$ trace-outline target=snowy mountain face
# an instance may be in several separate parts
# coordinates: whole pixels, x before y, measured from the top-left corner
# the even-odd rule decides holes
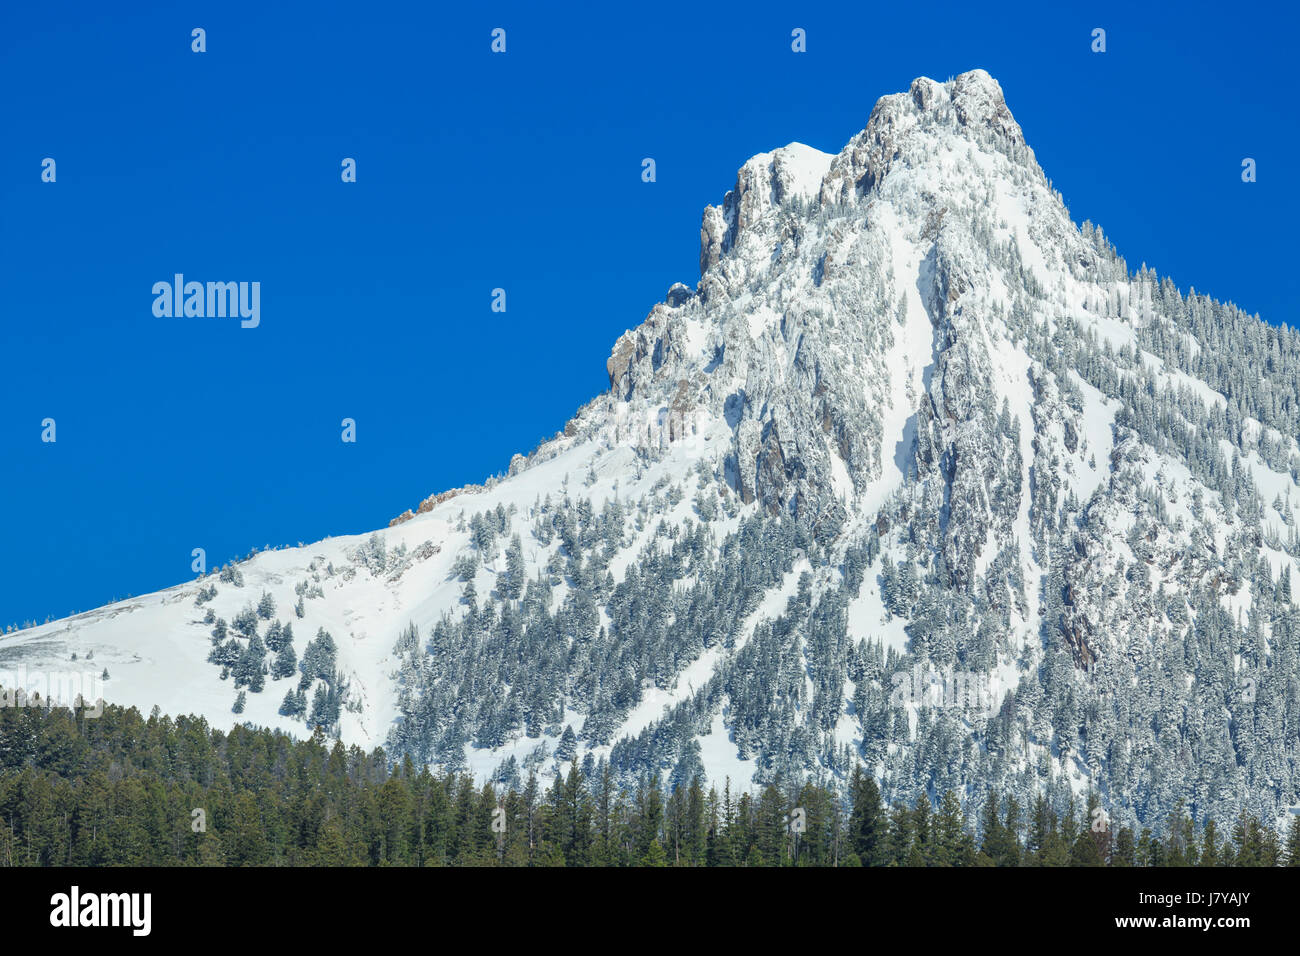
[[[1041,791],[1059,803],[1092,786],[1118,824],[1154,822],[1181,798],[1193,815],[1229,819],[1241,808],[1273,815],[1298,802],[1300,727],[1300,621],[1291,593],[1300,487],[1300,337],[1125,264],[1093,225],[1076,226],[1036,162],[992,77],[979,70],[879,100],[865,128],[834,156],[795,143],[744,163],[734,188],[702,217],[699,285],[674,285],[641,325],[617,339],[607,365],[611,387],[498,481],[433,497],[377,533],[262,553],[199,580],[0,639],[0,683],[36,685],[49,672],[107,669],[104,698],[228,724],[245,719],[305,735],[317,723],[347,742],[501,781],[604,760],[626,781],[648,774],[744,786],[798,774],[841,779],[861,760],[893,801],[954,789],[977,802],[992,788],[1028,804]]]

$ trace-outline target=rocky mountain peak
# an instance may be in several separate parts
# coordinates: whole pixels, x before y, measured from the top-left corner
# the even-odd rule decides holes
[[[701,228],[700,272],[702,276],[733,247],[741,233],[775,211],[787,207],[795,196],[805,201],[816,198],[833,156],[800,143],[792,143],[784,147],[752,157],[738,171],[736,185],[726,195],[721,205],[706,207]]]
[[[706,208],[701,227],[701,279],[694,294],[677,284],[641,325],[618,339],[607,365],[614,401],[701,410],[726,422],[733,441],[728,467],[743,501],[837,525],[847,500],[880,479],[880,408],[900,402],[886,353],[900,324],[915,323],[931,361],[934,398],[944,415],[972,409],[971,387],[989,368],[987,334],[999,320],[986,277],[1001,269],[990,262],[990,242],[1029,243],[1031,231],[1041,239],[1041,259],[1062,261],[1066,250],[1083,262],[1078,233],[1038,169],[995,79],[977,69],[943,83],[918,77],[907,92],[881,97],[864,129],[834,156],[796,142],[747,160],[721,204]],[[1022,228],[1008,226],[1007,213],[1026,217]],[[1021,280],[1009,273],[1001,283],[1008,288]]]
[[[1000,84],[983,69],[962,73],[944,84],[922,76],[913,81],[908,92],[884,96],[877,102],[863,131],[853,138],[835,158],[821,190],[820,199],[823,204],[850,204],[869,193],[877,186],[895,162],[905,158],[909,141],[916,132],[929,133],[949,129],[982,143],[990,138],[998,141],[1003,149],[1017,151],[1025,148],[1023,133],[1008,109]]]

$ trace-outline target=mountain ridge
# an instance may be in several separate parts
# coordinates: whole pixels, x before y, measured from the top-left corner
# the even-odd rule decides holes
[[[379,531],[266,554],[190,583],[0,640],[0,664],[50,668],[92,648],[112,671],[104,696],[227,719],[235,683],[266,688],[246,695],[247,719],[305,730],[304,716],[351,740],[503,782],[533,770],[553,775],[571,760],[607,761],[619,774],[727,777],[744,786],[789,773],[842,779],[861,761],[895,801],[956,789],[972,800],[991,789],[1064,803],[1096,788],[1116,818],[1139,824],[1182,798],[1194,814],[1279,813],[1297,804],[1300,628],[1288,583],[1298,554],[1292,493],[1300,478],[1300,344],[1295,335],[1126,265],[1095,226],[1076,226],[1028,147],[996,81],[979,69],[940,83],[924,78],[877,102],[864,129],[833,156],[796,143],[750,158],[719,205],[705,207],[700,226],[700,278],[694,289],[679,283],[612,346],[608,388],[527,456],[515,455],[504,479],[435,494]],[[276,679],[272,665],[282,616],[296,629],[299,669]],[[978,683],[981,706],[926,697],[947,673]],[[292,714],[294,684],[312,698],[308,714]]]

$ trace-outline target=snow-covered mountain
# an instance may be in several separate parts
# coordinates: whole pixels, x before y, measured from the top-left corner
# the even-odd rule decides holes
[[[246,720],[304,734],[319,722],[348,742],[504,780],[590,758],[629,778],[649,773],[746,785],[793,773],[842,777],[861,759],[893,801],[956,788],[975,801],[991,788],[1028,800],[1098,789],[1113,821],[1151,821],[1182,799],[1194,814],[1277,813],[1297,802],[1300,695],[1300,620],[1291,592],[1300,488],[1300,336],[1127,265],[1092,224],[1077,226],[1035,160],[994,79],[978,69],[942,84],[925,78],[877,103],[865,128],[835,156],[795,143],[748,160],[721,205],[704,210],[698,285],[674,284],[641,324],[617,339],[607,364],[611,387],[498,481],[434,496],[377,533],[264,552],[198,580],[2,638],[0,665],[36,687],[48,672],[106,668],[105,699],[173,713],[201,712],[216,726]]]

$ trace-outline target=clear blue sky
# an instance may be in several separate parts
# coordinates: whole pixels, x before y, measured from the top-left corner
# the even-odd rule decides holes
[[[546,3],[493,4],[467,12],[443,3],[50,3],[4,3],[0,18],[0,388],[0,624],[62,615],[189,579],[192,547],[204,547],[213,565],[258,547],[374,529],[430,493],[500,472],[606,385],[604,362],[617,335],[638,323],[674,281],[696,282],[699,218],[705,204],[719,202],[746,157],[796,140],[834,152],[864,125],[875,100],[924,74],[940,80],[978,66],[990,71],[1075,218],[1099,222],[1127,258],[1280,323],[1296,323],[1298,196],[1294,18],[1257,5],[1134,13],[1128,3],[926,4],[634,4],[566,13]],[[247,331],[231,320],[154,318],[151,286],[179,271],[191,279],[261,281],[261,327]],[[507,54],[489,52],[491,28],[507,29]],[[358,160],[358,183],[340,182],[342,157]],[[1258,183],[1239,181],[1244,156],[1258,160]],[[191,53],[191,28],[207,29],[207,53]],[[343,417],[358,421],[357,444],[339,440]],[[790,52],[792,28],[807,30],[808,53]],[[508,312],[490,312],[492,288],[507,289]],[[1092,28],[1107,29],[1107,53],[1090,52]],[[656,158],[658,182],[641,183],[641,159]],[[39,181],[44,157],[57,160],[57,183]],[[57,420],[57,443],[39,441],[44,417]]]

